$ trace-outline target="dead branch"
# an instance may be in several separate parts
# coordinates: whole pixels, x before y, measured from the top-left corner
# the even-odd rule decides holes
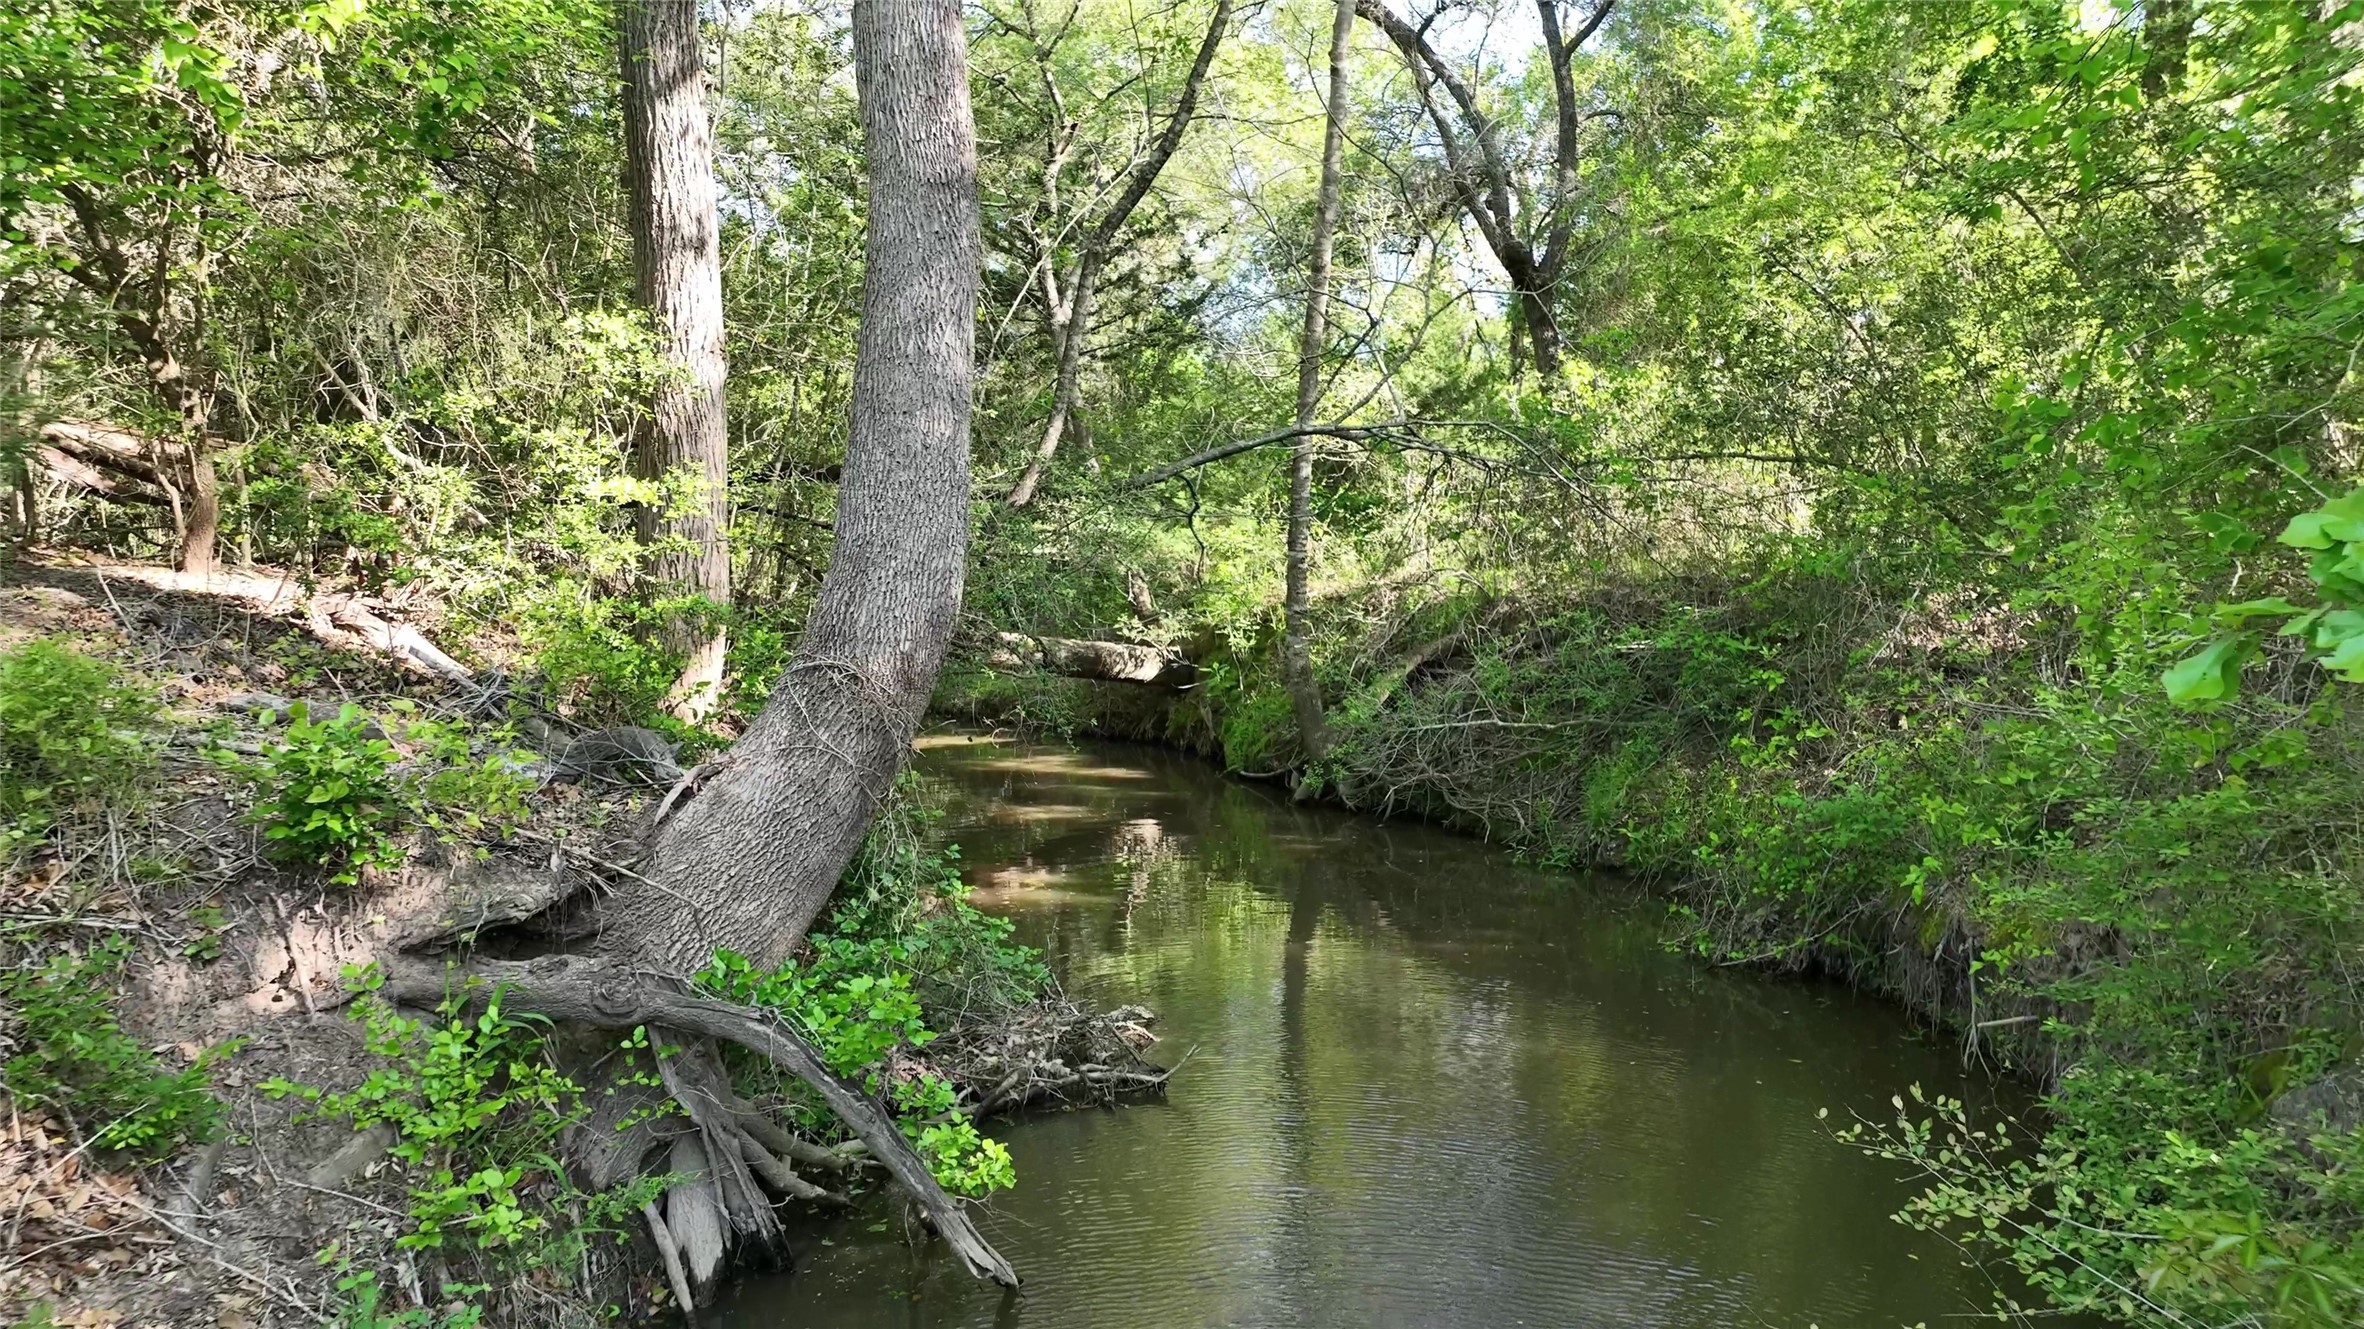
[[[1180,689],[1197,682],[1197,667],[1170,649],[1130,643],[1047,637],[999,631],[982,659],[989,667],[1008,670],[1038,669],[1068,677]]]

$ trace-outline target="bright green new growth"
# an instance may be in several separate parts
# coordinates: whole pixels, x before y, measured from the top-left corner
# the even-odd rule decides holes
[[[2259,652],[2263,638],[2249,626],[2256,620],[2283,619],[2276,636],[2295,639],[2336,678],[2349,683],[2364,683],[2364,486],[2293,518],[2277,538],[2281,544],[2313,553],[2307,573],[2318,589],[2318,603],[2311,609],[2277,596],[2218,606],[2212,615],[2217,626],[2231,634],[2220,636],[2163,674],[2167,694],[2179,704],[2196,705],[2230,701],[2239,694],[2241,667]]]
[[[890,1074],[889,1059],[896,1051],[921,1049],[937,1037],[926,1025],[912,986],[912,948],[905,942],[815,938],[809,961],[791,960],[770,972],[756,970],[746,958],[725,949],[697,979],[702,987],[732,1000],[774,1011],[791,1021],[819,1049],[831,1072],[859,1082],[871,1095],[886,1097],[902,1130],[915,1144],[939,1182],[954,1193],[978,1196],[1016,1184],[1014,1169],[1004,1145],[979,1133],[971,1120],[955,1113],[955,1088],[941,1077],[921,1070]],[[817,1101],[800,1102],[800,1126],[826,1130],[830,1119]]]
[[[145,731],[157,715],[152,696],[110,664],[88,657],[55,640],[38,639],[0,653],[0,852],[40,835],[54,819],[82,802],[123,792],[154,766],[155,753]]]
[[[222,753],[222,763],[251,781],[260,794],[253,815],[282,861],[329,868],[336,883],[353,884],[365,867],[398,865],[403,859],[395,832],[415,824],[451,834],[488,829],[503,830],[527,816],[525,797],[536,782],[522,774],[523,760],[497,741],[488,755],[476,758],[471,732],[460,726],[429,720],[412,720],[401,730],[416,752],[407,771],[396,769],[403,756],[377,721],[348,703],[332,719],[314,720],[300,701],[289,708],[286,726],[257,760]],[[414,709],[398,701],[396,712]]]
[[[262,792],[254,813],[277,857],[287,861],[331,868],[334,881],[351,885],[365,867],[399,865],[402,856],[390,838],[399,816],[399,793],[393,769],[398,753],[356,705],[344,704],[333,718],[315,721],[303,702],[290,706],[284,731],[257,762],[244,768]]]
[[[94,1146],[145,1163],[168,1159],[185,1145],[209,1141],[220,1128],[223,1109],[209,1089],[209,1067],[235,1048],[232,1044],[216,1045],[183,1070],[167,1071],[154,1055],[121,1029],[113,1006],[132,948],[127,938],[109,937],[81,953],[60,952],[41,964],[0,972],[0,1001],[22,1027],[22,1050],[0,1067],[0,1087],[20,1103],[63,1111]]]
[[[466,1013],[472,996],[462,991],[444,999],[432,1021],[401,1016],[386,1002],[367,994],[354,1005],[369,1053],[380,1061],[356,1089],[334,1094],[279,1078],[260,1086],[271,1097],[295,1096],[311,1101],[319,1114],[347,1121],[358,1130],[384,1124],[395,1131],[390,1153],[406,1165],[412,1227],[396,1241],[403,1248],[437,1248],[456,1235],[481,1248],[512,1246],[550,1226],[546,1211],[528,1205],[520,1193],[537,1177],[565,1179],[555,1154],[561,1134],[580,1114],[581,1089],[549,1064],[542,1047],[547,1020],[504,1012],[497,992],[473,1018]],[[374,974],[363,979],[364,989],[375,989]]]

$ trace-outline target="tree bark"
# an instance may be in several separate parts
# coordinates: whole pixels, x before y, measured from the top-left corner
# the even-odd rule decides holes
[[[968,534],[969,429],[980,246],[975,151],[959,0],[856,0],[853,37],[869,186],[865,277],[847,452],[839,491],[831,561],[797,654],[745,737],[673,799],[669,817],[655,828],[644,880],[608,900],[605,948],[672,972],[694,972],[725,946],[769,967],[786,957],[829,896],[907,754],[959,613]]]
[[[1217,0],[1216,10],[1174,106],[1156,143],[1131,173],[1124,191],[1086,234],[1070,286],[1067,316],[1059,323],[1057,339],[1058,365],[1051,413],[1035,455],[1006,498],[1009,507],[1020,508],[1030,505],[1061,443],[1076,405],[1082,354],[1087,339],[1092,298],[1100,265],[1124,225],[1171,159],[1195,113],[1196,103],[1228,26],[1235,0]]]
[[[1340,199],[1351,37],[1356,0],[1337,0],[1329,51],[1328,92],[1321,177],[1318,190],[1300,354],[1292,459],[1284,608],[1283,673],[1299,732],[1305,764],[1318,763],[1327,752],[1324,707],[1310,649],[1309,581],[1312,471],[1317,435],[1311,432],[1321,397],[1323,362],[1327,340],[1333,245]]]
[[[159,240],[153,277],[135,286],[132,264],[109,227],[107,215],[96,199],[79,187],[68,187],[65,194],[81,229],[85,262],[70,270],[70,275],[106,302],[119,328],[140,357],[149,386],[176,421],[179,437],[171,447],[157,446],[152,462],[174,517],[178,546],[175,565],[182,571],[208,577],[216,570],[219,515],[217,484],[206,426],[211,403],[167,333],[173,254],[170,245]],[[142,292],[145,308],[124,302],[136,288]],[[193,348],[200,339],[190,330],[186,344]]]
[[[665,599],[695,596],[722,607],[730,602],[724,336],[717,206],[696,0],[623,0],[620,6],[626,172],[631,204],[636,292],[654,324],[660,376],[634,440],[632,472],[643,481],[697,486],[685,500],[641,507],[637,516],[638,537],[651,548],[644,567],[650,586]],[[684,657],[684,668],[668,699],[668,709],[693,722],[710,711],[720,691],[726,646],[724,628],[692,614],[675,614],[662,629],[666,646]]]

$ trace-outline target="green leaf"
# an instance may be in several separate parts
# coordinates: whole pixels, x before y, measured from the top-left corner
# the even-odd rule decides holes
[[[2339,678],[2350,683],[2364,683],[2364,631],[2346,638],[2324,659],[2323,666]]]
[[[2364,540],[2364,487],[2341,498],[2332,500],[2319,508],[2294,516],[2277,539],[2282,543],[2296,548],[2327,549],[2337,544]]]
[[[2223,627],[2237,629],[2244,626],[2250,618],[2289,615],[2301,613],[2301,607],[2282,597],[2271,597],[2227,605],[2219,605],[2213,614],[2216,622]]]
[[[2162,680],[2169,698],[2178,705],[2200,705],[2228,700],[2238,693],[2240,667],[2256,649],[2257,639],[2252,633],[2238,636],[2219,638],[2166,672]]]

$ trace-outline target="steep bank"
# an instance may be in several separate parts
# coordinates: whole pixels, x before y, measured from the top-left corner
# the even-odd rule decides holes
[[[0,1091],[8,1121],[0,1167],[0,1311],[11,1323],[464,1325],[587,1324],[670,1313],[715,1278],[724,1251],[686,1223],[673,1183],[732,1185],[730,1162],[687,1151],[700,1137],[673,1101],[698,1061],[639,1027],[557,1026],[499,992],[398,988],[378,961],[416,949],[435,959],[513,960],[529,979],[557,947],[597,932],[600,881],[634,871],[632,834],[683,777],[673,745],[652,730],[588,729],[491,669],[468,687],[336,626],[327,605],[281,578],[224,575],[205,587],[152,567],[26,559],[0,579]],[[681,993],[803,1031],[832,1074],[861,1082],[943,1188],[978,1195],[1011,1184],[1008,1158],[973,1123],[1035,1104],[1101,1103],[1158,1087],[1144,1011],[1088,1012],[1057,997],[1037,959],[966,903],[957,877],[914,831],[926,809],[901,802],[873,833],[823,927],[778,971],[724,956]],[[701,1098],[731,1106],[752,1144],[735,1176],[768,1207],[843,1206],[850,1191],[885,1184],[877,1150],[848,1132],[841,1107],[760,1059],[726,1049]],[[666,1161],[642,1171],[643,1143]]]
[[[939,691],[938,707],[974,720],[1165,742],[1253,774],[1280,773],[1353,809],[1444,820],[1546,863],[1619,865],[1665,894],[1679,942],[1707,961],[1828,972],[1890,995],[1963,1038],[1965,1053],[2027,1073],[2052,1092],[2043,1160],[1941,1159],[1946,1123],[1922,1146],[1899,1128],[1890,1145],[1930,1175],[1931,1211],[1995,1217],[2002,1241],[2059,1301],[2172,1324],[2196,1305],[2299,1305],[2289,1316],[2348,1316],[2358,1297],[2358,988],[2364,927],[2353,797],[2364,749],[2357,706],[2293,658],[2243,704],[2198,715],[2168,707],[2153,677],[2091,675],[2064,628],[1993,605],[1862,605],[1807,576],[1670,602],[1634,596],[1586,605],[1481,605],[1376,638],[1333,634],[1326,659],[1337,746],[1321,768],[1299,770],[1269,657],[1250,651],[1206,661],[1207,686],[1181,693],[1063,680],[959,675]]]

